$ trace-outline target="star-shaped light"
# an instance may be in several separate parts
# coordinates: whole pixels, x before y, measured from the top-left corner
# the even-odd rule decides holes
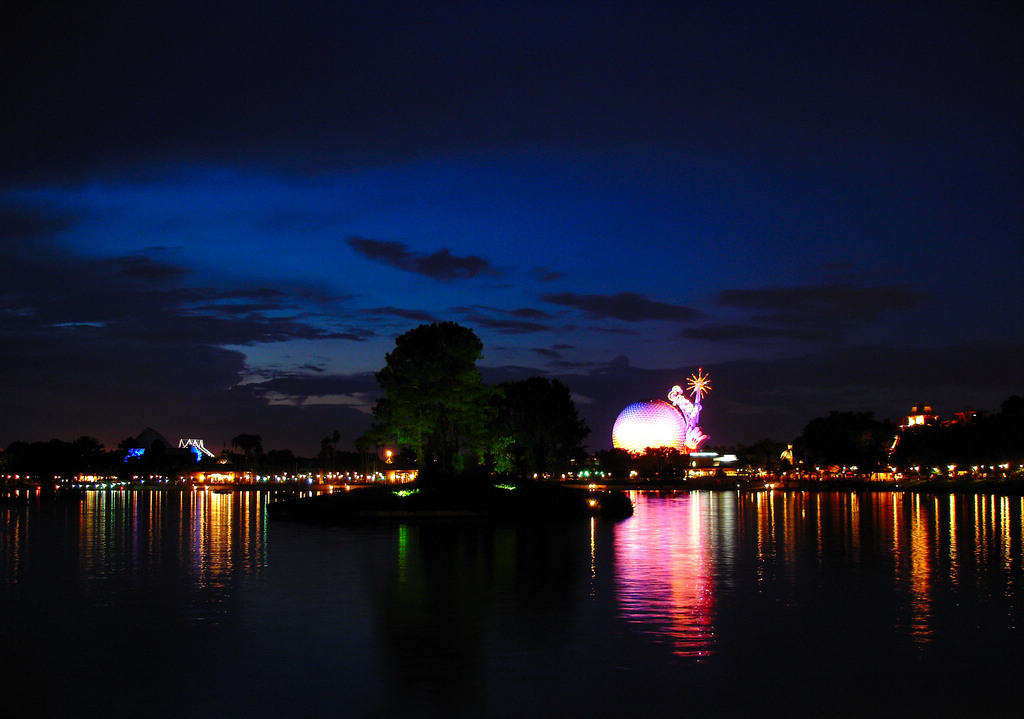
[[[698,373],[692,375],[688,380],[688,388],[695,397],[697,402],[712,389],[709,380],[709,375],[704,374],[702,368],[699,368]]]

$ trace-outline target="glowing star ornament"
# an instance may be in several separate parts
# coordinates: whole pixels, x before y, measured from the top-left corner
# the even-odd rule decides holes
[[[651,400],[630,404],[618,416],[613,427],[613,446],[638,455],[648,448],[669,447],[684,453],[696,451],[708,438],[698,425],[700,413],[702,409],[701,399],[711,391],[709,378],[700,367],[698,372],[689,378],[687,384],[691,394],[692,400],[679,385],[673,386],[668,394],[669,403],[662,400]]]
[[[699,404],[702,397],[708,393],[712,388],[709,381],[709,376],[704,374],[702,368],[699,368],[697,373],[691,376],[688,380],[688,386],[691,392],[695,397],[697,405]]]

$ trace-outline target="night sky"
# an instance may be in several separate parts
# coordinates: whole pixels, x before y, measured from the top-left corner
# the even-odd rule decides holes
[[[378,371],[396,336],[424,322],[451,320],[472,328],[485,344],[481,370],[489,383],[541,374],[566,382],[591,429],[589,449],[607,448],[615,415],[630,402],[660,397],[702,366],[712,378],[701,422],[712,444],[794,439],[809,420],[833,410],[869,410],[892,419],[924,400],[945,416],[966,408],[990,410],[1024,389],[1024,19],[1020,2],[243,2],[69,2],[18,3],[0,13],[0,445],[90,434],[110,447],[150,425],[172,440],[196,436],[217,452],[239,433],[261,433],[265,446],[314,455],[322,437],[339,428],[345,449],[368,426]]]

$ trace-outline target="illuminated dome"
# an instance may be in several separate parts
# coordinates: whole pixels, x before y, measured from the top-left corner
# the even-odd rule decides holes
[[[660,400],[649,400],[630,404],[619,414],[613,426],[612,441],[614,447],[634,453],[641,453],[648,447],[672,447],[683,452],[687,451],[686,446],[687,424],[680,412],[670,403]]]

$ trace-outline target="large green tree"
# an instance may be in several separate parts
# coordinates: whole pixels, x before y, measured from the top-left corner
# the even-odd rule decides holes
[[[497,414],[491,436],[504,464],[496,461],[496,467],[507,469],[525,476],[561,473],[568,469],[574,460],[581,460],[585,455],[584,441],[591,431],[580,418],[569,388],[562,382],[541,377],[531,377],[525,380],[502,384],[496,400]]]
[[[416,327],[397,338],[394,350],[386,355],[386,364],[375,376],[384,393],[373,410],[374,424],[361,439],[360,446],[396,443],[413,448],[421,471],[435,468],[448,473],[460,468],[464,450],[480,451],[484,445],[487,427],[493,411],[491,400],[494,390],[483,384],[475,363],[482,357],[483,344],[472,330],[453,322],[441,322]]]

